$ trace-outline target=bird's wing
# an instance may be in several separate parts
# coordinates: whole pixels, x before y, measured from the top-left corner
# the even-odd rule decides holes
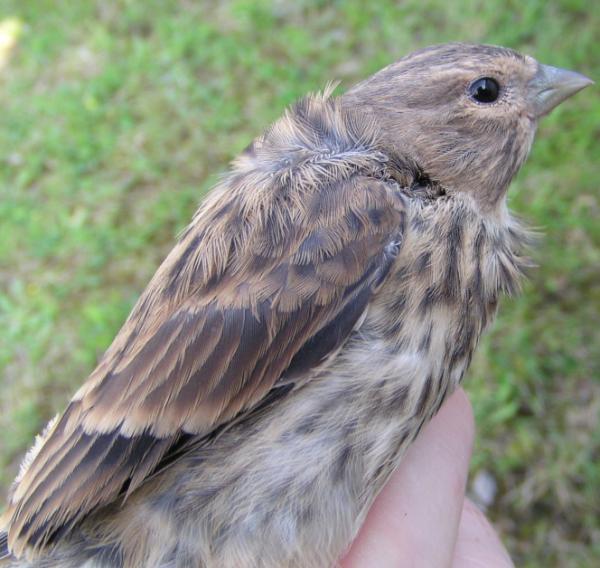
[[[366,308],[375,289],[384,279],[396,253],[403,222],[402,198],[392,185],[372,178],[353,175],[333,182],[296,202],[278,194],[272,198],[290,201],[248,204],[237,192],[224,193],[197,218],[162,265],[102,361],[49,431],[41,448],[15,486],[9,506],[9,545],[14,552],[41,548],[66,531],[91,510],[108,503],[138,487],[184,435],[206,435],[235,416],[256,406],[283,375],[304,376],[343,343]]]

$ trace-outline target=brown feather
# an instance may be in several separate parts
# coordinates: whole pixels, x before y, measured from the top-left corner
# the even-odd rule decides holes
[[[348,119],[340,104],[316,96],[301,103],[256,143],[257,151],[276,162],[283,149],[298,144],[291,166],[275,175],[241,164],[207,201],[138,302],[131,315],[87,383],[83,385],[14,490],[10,505],[10,547],[17,552],[46,545],[61,527],[70,526],[96,508],[136,489],[152,472],[185,432],[203,436],[241,413],[257,405],[295,360],[293,367],[317,365],[348,336],[390,264],[386,247],[399,239],[403,204],[394,182],[381,181],[382,164],[362,154],[360,145],[373,138],[369,122],[363,123],[361,132],[347,132],[345,147],[339,144],[339,122]],[[334,337],[315,357],[302,351],[322,329]],[[333,139],[327,133],[335,130],[336,148],[322,146]]]

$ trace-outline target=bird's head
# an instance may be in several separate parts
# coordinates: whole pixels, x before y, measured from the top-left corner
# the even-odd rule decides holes
[[[418,51],[385,68],[348,92],[344,98],[350,105],[374,114],[385,141],[393,150],[414,160],[427,177],[439,183],[449,193],[460,191],[471,193],[482,209],[489,210],[503,202],[508,185],[528,155],[538,120],[565,99],[593,82],[579,73],[540,64],[533,58],[502,47],[465,44],[445,44]]]

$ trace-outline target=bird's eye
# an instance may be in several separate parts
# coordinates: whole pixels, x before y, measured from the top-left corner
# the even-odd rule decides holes
[[[500,90],[498,82],[491,78],[486,77],[475,80],[469,87],[469,93],[472,99],[481,103],[491,103],[497,100]]]

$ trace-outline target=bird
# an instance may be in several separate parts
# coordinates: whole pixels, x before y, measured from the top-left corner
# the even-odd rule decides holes
[[[578,73],[542,64],[532,57],[500,46],[453,43],[427,47],[405,56],[338,96],[332,86],[298,101],[233,160],[230,169],[207,196],[148,285],[98,365],[28,452],[10,492],[0,527],[4,566],[159,568],[333,567],[355,537],[373,500],[420,431],[462,381],[480,337],[493,321],[500,297],[517,293],[530,264],[530,232],[507,208],[507,187],[528,156],[540,118],[593,81]]]

